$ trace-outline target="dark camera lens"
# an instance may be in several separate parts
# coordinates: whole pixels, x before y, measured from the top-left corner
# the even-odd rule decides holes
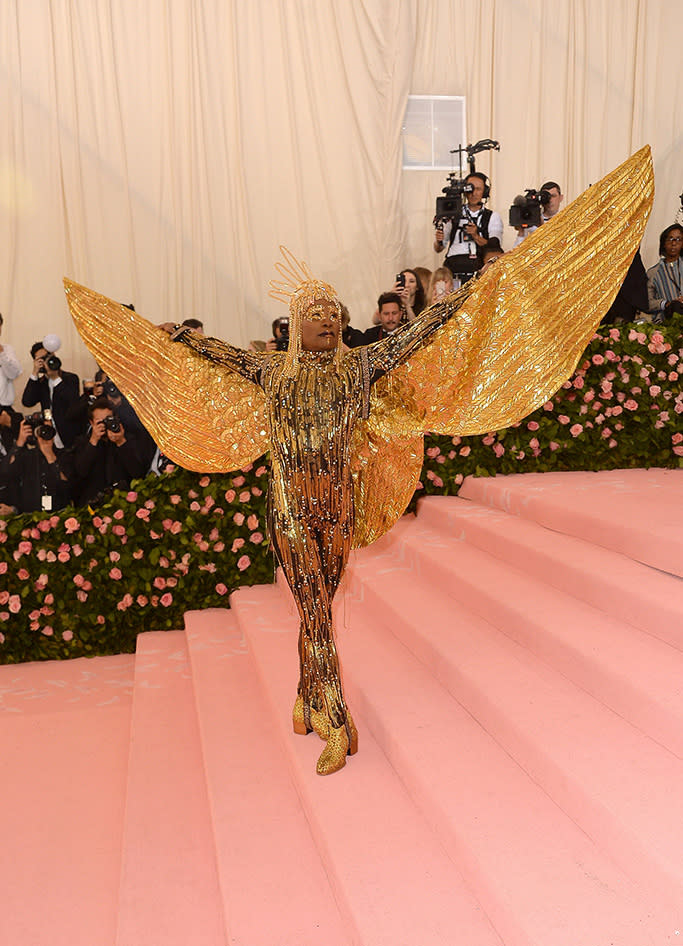
[[[104,418],[104,423],[105,429],[109,430],[113,432],[119,432],[121,429],[121,425],[119,421],[115,416],[110,415]]]
[[[47,367],[51,370],[59,370],[61,366],[61,361],[56,355],[52,354],[46,359],[46,363]]]
[[[109,397],[116,397],[120,394],[119,390],[114,382],[109,379],[103,384],[103,390],[105,394]]]

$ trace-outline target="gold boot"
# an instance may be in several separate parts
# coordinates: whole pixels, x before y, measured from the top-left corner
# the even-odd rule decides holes
[[[347,732],[346,725],[343,725],[337,729],[330,727],[329,737],[325,748],[318,759],[316,770],[319,775],[327,775],[337,771],[346,765],[346,756],[349,750],[349,738]]]

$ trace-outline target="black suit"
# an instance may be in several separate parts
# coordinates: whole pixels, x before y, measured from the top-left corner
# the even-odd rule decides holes
[[[51,409],[54,425],[65,447],[70,447],[78,435],[83,432],[83,425],[73,420],[69,420],[68,415],[69,410],[79,398],[79,379],[76,374],[66,371],[60,371],[61,382],[52,389],[52,399],[47,377],[41,377],[35,380],[31,377],[27,382],[22,397],[22,403],[26,408],[40,403],[42,410]]]

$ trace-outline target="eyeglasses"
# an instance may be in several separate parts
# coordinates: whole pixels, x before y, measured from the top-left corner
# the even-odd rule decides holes
[[[683,237],[679,236],[668,236],[665,240],[665,242],[668,242],[679,243],[683,242]]]

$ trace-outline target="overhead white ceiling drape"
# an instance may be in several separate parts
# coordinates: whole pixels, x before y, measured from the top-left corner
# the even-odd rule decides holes
[[[366,327],[378,292],[390,286],[398,267],[438,263],[431,249],[433,205],[445,174],[401,170],[401,123],[408,93],[466,95],[468,140],[495,137],[502,150],[482,156],[477,165],[493,176],[492,204],[504,217],[514,195],[549,178],[560,181],[569,200],[647,141],[653,146],[658,197],[642,255],[654,263],[658,232],[674,218],[681,186],[683,113],[679,46],[682,14],[674,0],[449,0],[124,0],[5,0],[0,7],[0,97],[5,133],[0,144],[0,309],[6,318],[2,338],[14,345],[28,373],[30,344],[50,331],[62,336],[64,365],[89,375],[93,363],[70,325],[60,285],[64,273],[135,307],[154,321],[203,317],[208,331],[239,344],[267,335],[270,320],[285,311],[266,294],[280,242],[308,261],[314,272],[334,284],[359,327]]]

